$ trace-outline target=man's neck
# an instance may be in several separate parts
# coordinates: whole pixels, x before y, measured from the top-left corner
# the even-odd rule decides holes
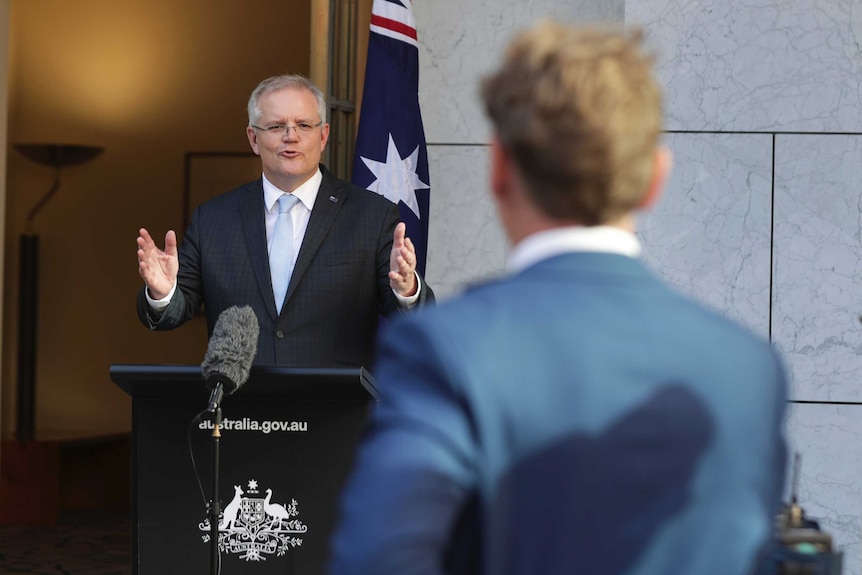
[[[519,219],[512,227],[509,231],[509,238],[512,245],[514,246],[518,244],[524,239],[537,233],[557,229],[575,226],[578,227],[584,227],[581,222],[574,220],[565,220],[552,218],[539,214],[534,214],[533,217]],[[631,233],[635,233],[635,219],[633,214],[626,214],[626,215],[613,221],[598,224],[604,226],[618,228]]]
[[[293,177],[280,177],[276,178],[269,174],[265,174],[268,180],[276,187],[283,192],[287,193],[291,193],[301,186],[314,176],[314,173]]]

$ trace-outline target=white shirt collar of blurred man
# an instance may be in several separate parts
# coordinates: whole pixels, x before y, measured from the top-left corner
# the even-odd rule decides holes
[[[571,226],[547,230],[530,235],[514,247],[507,260],[506,270],[510,273],[517,273],[541,261],[560,254],[572,252],[597,252],[618,254],[634,258],[638,258],[642,251],[641,244],[633,233],[617,227],[607,226]]]

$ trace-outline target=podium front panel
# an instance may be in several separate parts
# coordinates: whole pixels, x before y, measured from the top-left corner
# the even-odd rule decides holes
[[[262,401],[237,394],[223,400],[223,425],[220,438],[219,497],[223,513],[219,528],[219,541],[223,575],[246,574],[308,575],[324,573],[330,538],[336,520],[340,493],[352,466],[355,451],[373,401]],[[135,572],[139,575],[207,573],[210,565],[210,529],[206,502],[211,498],[212,460],[212,423],[207,420],[191,425],[196,415],[206,407],[206,395],[196,398],[134,398],[133,407],[134,550]],[[203,490],[198,484],[189,449],[189,427],[191,426],[191,446]]]

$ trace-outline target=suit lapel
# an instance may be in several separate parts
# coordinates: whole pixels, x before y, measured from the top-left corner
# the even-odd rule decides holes
[[[283,310],[286,308],[298,284],[305,274],[312,260],[321,246],[346,199],[346,190],[341,182],[329,174],[322,166],[323,177],[300,249],[296,263],[294,267]]]
[[[267,302],[267,308],[273,320],[277,319],[277,314],[273,294],[266,238],[262,180],[258,180],[251,187],[243,199],[240,208],[242,224],[249,256],[263,301]]]

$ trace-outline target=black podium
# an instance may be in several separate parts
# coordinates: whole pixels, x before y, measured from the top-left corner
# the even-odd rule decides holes
[[[242,574],[318,575],[324,572],[330,536],[337,517],[339,495],[352,466],[354,453],[370,409],[377,397],[370,374],[362,369],[254,368],[246,385],[222,401],[223,416],[220,441],[219,486],[222,513],[218,530],[223,575]],[[192,420],[206,408],[209,394],[198,366],[112,365],[110,371],[112,381],[132,397],[132,571],[134,575],[207,574],[210,568],[210,528],[206,505],[211,496],[212,462],[212,422],[205,416],[199,423]]]

